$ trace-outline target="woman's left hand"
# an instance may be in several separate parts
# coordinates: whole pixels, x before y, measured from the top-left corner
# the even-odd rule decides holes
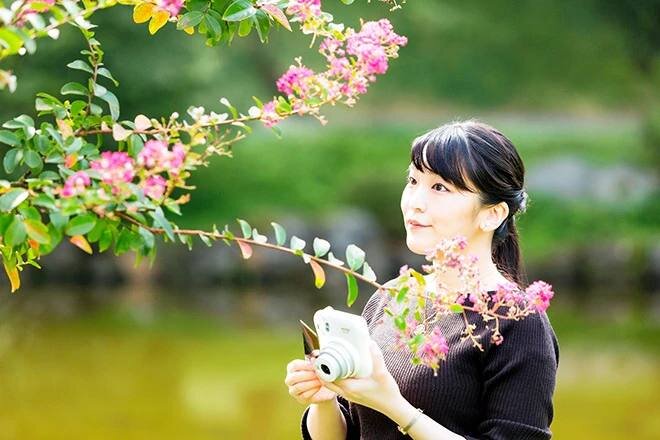
[[[386,367],[383,357],[382,351],[375,341],[370,340],[370,348],[373,368],[371,376],[360,378],[354,378],[340,379],[333,382],[324,382],[325,387],[335,392],[346,399],[361,405],[369,407],[380,412],[385,412],[386,409],[384,405],[390,405],[402,398],[398,385]]]

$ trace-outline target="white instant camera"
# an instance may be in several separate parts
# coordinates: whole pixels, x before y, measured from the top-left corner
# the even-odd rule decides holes
[[[351,377],[365,377],[372,374],[372,362],[370,348],[370,338],[366,320],[361,316],[339,311],[329,306],[316,312],[314,316],[314,323],[318,337],[320,354],[316,359],[314,364],[319,378],[327,382],[332,382],[336,380]]]

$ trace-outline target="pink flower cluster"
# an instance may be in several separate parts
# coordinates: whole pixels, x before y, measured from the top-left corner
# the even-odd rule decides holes
[[[306,21],[321,16],[321,0],[290,0],[286,9],[286,13],[293,16],[300,21]]]
[[[184,1],[182,0],[158,0],[157,5],[159,9],[166,11],[172,16],[176,17],[179,13],[181,8],[183,7]]]
[[[153,199],[158,199],[162,198],[164,194],[167,187],[167,181],[162,176],[158,175],[154,175],[149,177],[143,181],[141,185],[143,189],[145,194],[149,197]]]
[[[446,359],[449,348],[447,341],[440,331],[440,329],[437,325],[427,337],[426,341],[419,346],[417,353],[417,355],[423,364],[431,367],[434,371],[434,375],[437,375],[437,370],[439,366],[439,362]]]
[[[554,295],[554,293],[551,285],[543,281],[536,281],[529,285],[525,291],[528,300],[535,308],[537,312],[545,312],[549,306],[550,302]]]
[[[289,67],[288,71],[277,80],[276,84],[279,91],[288,95],[298,94],[300,96],[305,96],[309,89],[308,79],[314,77],[314,72],[309,68],[302,66],[292,66]]]
[[[314,111],[319,102],[327,101],[332,102],[343,100],[348,105],[353,105],[358,95],[366,93],[369,83],[376,81],[376,75],[385,73],[388,68],[388,59],[398,56],[398,47],[407,44],[407,39],[395,33],[390,22],[386,18],[378,21],[364,23],[360,31],[356,33],[350,28],[345,31],[345,40],[331,36],[329,32],[323,34],[327,36],[320,44],[319,51],[327,60],[327,70],[317,74],[297,60],[299,65],[293,65],[276,81],[277,89],[288,97],[294,112],[301,114]],[[288,13],[299,13],[307,19],[314,15],[309,11],[320,11],[320,1],[298,0],[289,3]],[[261,119],[266,126],[272,126],[282,119],[274,112],[263,107]]]
[[[119,184],[132,181],[135,174],[133,159],[126,152],[110,152],[106,151],[101,154],[101,158],[90,162],[90,168],[98,172],[102,181],[115,187]]]
[[[60,192],[61,197],[70,197],[78,195],[84,192],[85,188],[91,184],[91,180],[89,176],[86,172],[82,171],[77,171],[66,179],[65,183],[63,187]]]
[[[167,142],[160,140],[149,140],[144,145],[142,149],[138,154],[137,160],[137,164],[145,167],[148,169],[154,169],[165,170],[174,175],[178,175],[184,162],[186,152],[184,146],[180,143],[175,144],[170,152]]]
[[[283,119],[276,111],[276,102],[273,100],[264,104],[261,113],[261,120],[265,126],[270,128],[279,122]]]

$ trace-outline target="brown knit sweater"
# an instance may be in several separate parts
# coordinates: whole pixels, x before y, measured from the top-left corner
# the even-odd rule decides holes
[[[409,352],[405,350],[393,350],[395,331],[389,323],[383,321],[383,309],[389,297],[376,292],[369,299],[362,313],[368,323],[371,336],[382,349],[386,366],[398,384],[402,395],[414,406],[423,409],[424,413],[446,428],[470,440],[547,440],[553,436],[549,428],[553,418],[553,398],[559,355],[557,339],[546,314],[532,314],[520,321],[500,320],[500,329],[505,341],[499,346],[490,343],[490,330],[486,329],[481,315],[468,311],[468,321],[477,325],[475,333],[484,347],[484,352],[473,346],[470,340],[459,342],[466,325],[461,314],[444,316],[434,325],[439,325],[450,346],[446,361],[442,362],[437,377],[429,367],[411,365]],[[338,397],[348,428],[346,440],[386,440],[407,438],[399,432],[395,423],[381,413]],[[306,424],[309,407],[302,416],[302,439],[311,440]],[[428,305],[427,314],[433,312]]]

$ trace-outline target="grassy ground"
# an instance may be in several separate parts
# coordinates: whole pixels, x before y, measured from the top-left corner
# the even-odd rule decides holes
[[[124,312],[110,311],[68,321],[38,323],[27,321],[1,327],[0,396],[0,423],[3,439],[145,439],[211,439],[224,438],[247,439],[298,439],[298,423],[303,408],[290,398],[283,383],[286,362],[300,355],[300,336],[294,329],[249,329],[225,326],[189,313],[161,313],[152,321],[141,321]],[[560,341],[561,353],[553,430],[558,439],[598,438],[604,440],[619,439],[626,435],[642,440],[656,438],[660,432],[660,423],[651,415],[659,411],[660,374],[657,326],[633,321],[612,326],[580,321],[560,311],[551,316]],[[580,322],[583,329],[593,326],[602,330],[580,335]],[[626,337],[616,337],[624,328],[633,328]],[[646,334],[646,339],[633,336]]]

